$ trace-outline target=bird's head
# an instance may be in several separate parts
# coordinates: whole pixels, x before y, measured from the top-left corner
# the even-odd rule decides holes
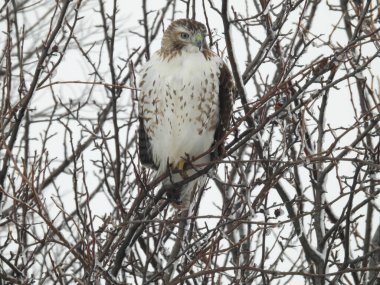
[[[208,49],[207,44],[205,40],[207,33],[206,27],[201,23],[194,20],[188,19],[178,19],[180,20],[173,21],[165,31],[163,36],[161,48],[161,52],[165,56],[170,55],[172,56],[179,53],[184,52],[203,52]]]

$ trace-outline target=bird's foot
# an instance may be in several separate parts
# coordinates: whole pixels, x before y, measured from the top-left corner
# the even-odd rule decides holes
[[[186,161],[184,159],[180,159],[180,160],[177,165],[177,168],[181,171],[183,171],[185,167]]]
[[[180,159],[180,160],[177,165],[177,169],[178,169],[180,174],[182,177],[183,178],[187,178],[188,176],[185,170],[186,162],[184,159]]]

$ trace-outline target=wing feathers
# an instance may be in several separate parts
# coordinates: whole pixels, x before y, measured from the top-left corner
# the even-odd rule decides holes
[[[148,136],[145,130],[143,117],[142,119],[141,115],[139,118],[139,127],[138,131],[139,137],[139,145],[138,143],[139,151],[139,157],[142,164],[147,167],[157,170],[159,168],[155,164],[153,160],[151,144]]]
[[[234,96],[234,84],[232,76],[226,64],[224,62],[220,69],[219,84],[219,123],[214,136],[215,143],[217,143],[222,139],[226,132],[229,127],[230,119],[232,115],[232,111]],[[220,143],[217,149],[217,153],[220,157],[224,152],[224,143]]]

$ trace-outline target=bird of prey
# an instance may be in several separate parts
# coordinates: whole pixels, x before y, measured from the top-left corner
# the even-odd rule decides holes
[[[234,83],[230,72],[227,66],[219,56],[212,52],[205,41],[206,33],[206,28],[202,23],[189,19],[179,19],[171,23],[165,31],[162,40],[161,49],[154,53],[149,60],[143,67],[141,73],[139,104],[139,155],[141,163],[145,166],[155,169],[158,175],[162,174],[169,170],[170,174],[162,183],[173,203],[181,208],[189,208],[193,191],[202,179],[198,178],[178,187],[175,184],[184,180],[206,165],[213,157],[207,151],[216,143],[214,154],[219,155],[223,150],[223,138],[228,127],[232,111]],[[207,153],[194,161],[193,159],[203,153]]]

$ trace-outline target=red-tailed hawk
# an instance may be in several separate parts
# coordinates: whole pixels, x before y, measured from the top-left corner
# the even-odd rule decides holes
[[[139,152],[141,163],[146,166],[156,169],[159,175],[170,169],[171,175],[163,181],[163,187],[167,189],[175,203],[183,207],[188,207],[194,189],[199,179],[190,182],[178,189],[173,184],[180,181],[193,174],[198,170],[197,165],[204,165],[211,160],[209,153],[193,162],[191,159],[207,151],[213,144],[221,139],[228,127],[232,111],[233,97],[233,82],[231,74],[223,60],[209,49],[205,40],[206,34],[206,28],[202,23],[189,19],[180,19],[171,23],[164,33],[160,50],[153,54],[142,70],[140,83],[141,93],[139,99]],[[220,152],[223,147],[219,147],[216,152]]]

